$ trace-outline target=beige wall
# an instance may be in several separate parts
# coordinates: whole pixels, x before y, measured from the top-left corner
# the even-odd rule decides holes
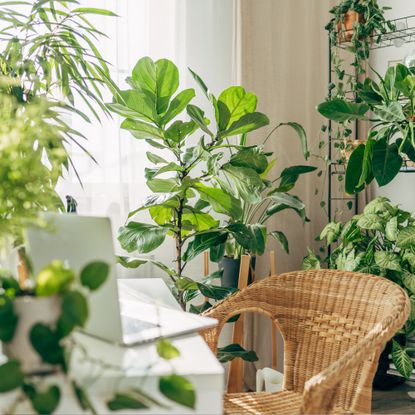
[[[311,150],[317,152],[320,128],[323,121],[314,108],[322,101],[327,93],[328,73],[328,39],[324,27],[329,18],[328,11],[332,2],[328,0],[239,0],[239,17],[238,26],[239,36],[240,82],[244,87],[258,95],[259,101],[259,109],[271,118],[271,127],[282,121],[295,121],[301,123],[307,131]],[[312,222],[304,226],[293,212],[282,212],[270,224],[270,230],[281,230],[287,233],[290,244],[290,255],[286,255],[273,241],[268,248],[277,250],[277,273],[299,269],[308,246],[316,246],[314,239],[320,232],[326,221],[326,216],[320,205],[321,195],[314,196],[315,188],[324,186],[321,180],[314,174],[302,178],[293,192],[302,198],[307,207],[307,213]],[[306,164],[302,156],[298,139],[291,130],[282,130],[268,142],[267,148],[275,152],[278,158],[278,169],[297,164]],[[269,324],[259,323],[257,319],[250,336],[254,348],[261,358],[256,367],[270,366],[270,347]],[[264,258],[259,268],[259,274],[265,276],[269,269]],[[251,143],[260,143],[264,137],[264,132],[250,137]],[[249,387],[253,386],[253,367],[246,371]],[[317,160],[312,159],[310,163],[316,166]]]

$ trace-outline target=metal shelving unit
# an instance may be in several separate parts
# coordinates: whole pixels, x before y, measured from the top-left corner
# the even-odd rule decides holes
[[[388,30],[385,34],[374,34],[374,38],[378,41],[372,43],[371,50],[381,49],[394,46],[397,41],[402,44],[415,43],[415,15],[412,15],[390,21],[396,29],[392,31]],[[330,164],[328,170],[328,202],[327,204],[328,218],[330,222],[334,219],[333,210],[333,202],[343,201],[345,203],[352,202],[355,213],[359,213],[358,196],[349,196],[339,197],[333,196],[333,181],[336,176],[346,174],[341,171],[336,171],[335,164]],[[333,48],[336,47],[347,51],[350,47],[350,42],[344,42],[334,47],[329,39],[329,85],[333,80],[332,55]],[[333,122],[329,120],[328,129],[328,155],[330,162],[337,151],[333,146],[337,140],[332,136],[333,126]],[[408,173],[415,173],[415,165],[405,161],[405,165],[402,167],[401,172]],[[355,126],[355,139],[358,139],[360,121],[356,121]],[[346,195],[345,190],[342,194]]]

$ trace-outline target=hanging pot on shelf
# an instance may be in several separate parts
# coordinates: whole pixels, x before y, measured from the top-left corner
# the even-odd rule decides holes
[[[241,259],[239,258],[227,257],[226,255],[219,263],[220,268],[223,269],[222,282],[222,287],[233,288],[238,288],[239,276]],[[249,274],[248,277],[248,284],[252,283],[255,278],[255,274],[256,256],[251,257]]]
[[[61,312],[61,299],[57,295],[48,297],[41,297],[25,296],[19,297],[14,300],[14,310],[18,317],[18,322],[14,336],[11,342],[3,343],[3,353],[10,359],[15,359],[21,362],[23,372],[26,374],[47,374],[55,371],[56,367],[50,364],[44,363],[39,355],[33,347],[30,340],[30,333],[34,325],[38,323],[44,324],[48,326],[55,327]]]
[[[345,13],[343,22],[337,24],[338,40],[339,44],[347,42],[350,42],[353,36],[354,30],[354,24],[359,22],[363,22],[364,18],[363,14],[358,13],[350,9],[349,11]]]

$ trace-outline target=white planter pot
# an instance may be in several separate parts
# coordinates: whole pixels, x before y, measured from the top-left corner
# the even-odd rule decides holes
[[[23,371],[28,374],[34,374],[47,373],[56,370],[56,367],[43,362],[38,354],[33,348],[30,341],[29,335],[32,328],[36,323],[42,323],[53,327],[59,318],[61,310],[61,300],[58,296],[44,297],[34,297],[26,296],[15,299],[14,308],[19,319],[15,334],[11,342],[3,345],[3,353],[10,359],[16,359],[21,362]]]

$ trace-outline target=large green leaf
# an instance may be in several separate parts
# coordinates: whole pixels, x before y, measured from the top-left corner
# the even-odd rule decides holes
[[[275,131],[281,127],[286,126],[287,126],[291,127],[297,134],[300,140],[302,150],[304,158],[307,160],[309,158],[310,154],[308,149],[308,145],[306,133],[304,129],[299,123],[293,122],[287,122],[285,123],[281,123],[273,130]]]
[[[373,167],[373,173],[379,186],[384,186],[389,183],[394,179],[401,169],[403,160],[399,153],[396,143],[390,144],[387,143],[386,139],[381,139],[375,143],[373,150],[373,159],[372,163]]]
[[[321,265],[320,260],[314,252],[309,249],[308,248],[308,253],[306,257],[303,260],[302,269],[305,270],[309,270],[320,269]]]
[[[365,151],[365,144],[360,144],[353,152],[351,155],[347,165],[346,174],[345,189],[347,193],[352,194],[356,193],[362,189],[362,187],[358,187],[361,177],[362,177],[363,163]]]
[[[194,241],[190,242],[183,256],[183,261],[187,262],[194,258],[201,253],[210,248],[224,243],[227,239],[228,234],[221,231],[213,231],[200,234],[195,236]]]
[[[385,234],[388,240],[391,241],[395,241],[397,240],[398,232],[398,218],[395,216],[390,219],[386,224],[385,229]]]
[[[292,166],[284,169],[280,176],[280,182],[278,188],[279,192],[287,192],[291,190],[295,185],[300,175],[308,173],[316,170],[317,168],[313,166],[305,166],[300,165],[296,166]]]
[[[360,216],[357,223],[357,226],[363,229],[372,230],[377,230],[383,232],[384,230],[384,224],[380,216],[376,214],[372,213],[365,213]]]
[[[327,241],[327,245],[330,245],[338,240],[342,230],[342,225],[341,223],[331,222],[331,223],[327,224],[320,234],[320,240],[322,240],[326,239]]]
[[[183,140],[197,130],[197,125],[194,121],[184,122],[179,120],[172,123],[169,127],[165,132],[165,137],[174,141],[179,142]]]
[[[375,252],[375,261],[378,266],[382,269],[386,269],[399,272],[402,270],[401,268],[399,255],[393,252],[382,251],[379,251]]]
[[[288,209],[293,209],[304,221],[306,220],[305,207],[304,203],[297,197],[293,195],[286,193],[275,193],[269,196],[269,197],[273,203],[266,211],[267,216],[269,217],[283,210]]]
[[[399,231],[399,233],[397,237],[397,246],[402,249],[409,249],[413,250],[415,247],[415,227],[411,226],[406,227]]]
[[[187,106],[190,102],[195,96],[195,92],[194,89],[187,89],[182,91],[171,101],[167,111],[161,120],[162,124],[164,125],[171,121],[174,118],[184,111]]]
[[[168,207],[173,208],[178,206],[177,195],[176,191],[171,193],[167,193],[151,195],[145,198],[141,206],[134,210],[129,213],[128,218],[130,218],[140,211],[153,207],[162,205]]]
[[[154,102],[143,92],[135,90],[126,90],[124,91],[120,91],[116,99],[116,103],[109,105],[112,110],[122,116],[134,119],[141,119],[148,122],[154,123],[158,121],[158,117],[155,110]]]
[[[201,199],[209,203],[212,207],[212,209],[218,213],[226,214],[227,215],[234,219],[239,219],[242,214],[242,209],[240,200],[236,199],[235,197],[219,188],[214,188],[206,186],[200,183],[194,184],[194,187],[199,193]]]
[[[128,252],[149,253],[161,245],[164,241],[168,231],[168,228],[142,223],[130,221],[126,226],[120,228],[118,236],[118,239],[123,249],[124,249]]]
[[[320,104],[317,108],[320,114],[329,119],[336,122],[342,123],[353,120],[364,119],[365,115],[370,109],[368,105],[361,103],[354,103],[346,101],[342,99],[335,99],[333,100],[324,102]]]
[[[243,87],[237,86],[232,86],[223,91],[220,95],[217,102],[219,113],[219,130],[222,131],[226,130],[232,124],[237,121],[243,116],[254,112],[257,104],[257,97],[251,93],[247,93]]]
[[[24,376],[21,370],[21,364],[19,361],[11,360],[1,365],[0,366],[0,393],[3,393],[11,391],[21,386],[22,386],[24,380]]]
[[[194,409],[196,404],[196,394],[193,385],[185,378],[179,375],[173,374],[174,375],[164,376],[160,377],[159,382],[159,389],[161,393],[169,399],[182,405],[189,408]]]
[[[246,225],[242,223],[236,223],[228,225],[227,229],[231,232],[235,239],[237,243],[247,250],[247,251],[253,255],[262,255],[264,252],[266,247],[267,235],[266,228],[264,225],[256,224],[250,224]]]
[[[415,275],[410,273],[406,271],[404,271],[401,276],[402,282],[407,290],[408,290],[410,294],[415,295]]]
[[[121,128],[129,131],[135,138],[142,139],[164,139],[163,132],[162,130],[152,125],[136,120],[126,119],[121,123]]]
[[[152,192],[157,193],[162,193],[163,195],[167,193],[172,193],[178,190],[178,187],[176,179],[172,178],[168,179],[164,179],[154,178],[147,181],[147,185]]]
[[[222,138],[239,135],[240,134],[245,134],[258,129],[265,126],[269,124],[269,120],[266,115],[258,112],[254,112],[252,113],[246,114],[236,121],[226,130],[220,133],[218,137]]]
[[[214,219],[211,215],[207,213],[194,211],[190,210],[188,211],[186,210],[182,217],[182,223],[189,222],[195,230],[199,232],[201,231],[205,231],[210,229],[215,228],[219,225],[219,221]]]
[[[187,112],[190,117],[194,122],[197,125],[206,133],[212,137],[213,137],[213,133],[209,130],[208,126],[209,122],[205,117],[203,110],[202,110],[198,107],[194,105],[189,104],[187,107]]]
[[[399,372],[407,379],[411,376],[413,369],[413,363],[410,357],[406,351],[397,341],[393,340],[392,351],[392,359],[394,364]]]
[[[231,181],[233,181],[240,196],[246,202],[254,204],[258,203],[262,200],[261,193],[265,187],[261,178],[259,174],[254,170],[250,168],[242,167],[236,167],[228,163],[222,166],[223,171],[230,177]]]
[[[363,156],[362,164],[361,175],[355,189],[359,189],[363,188],[364,184],[369,184],[373,179],[372,163],[373,155],[373,148],[376,142],[370,136],[365,143],[365,148]],[[355,174],[351,171],[349,173],[353,178]],[[360,155],[357,158],[356,163],[358,163]]]
[[[156,103],[156,109],[158,114],[163,114],[167,110],[169,103],[171,97],[177,89],[179,85],[179,76],[177,67],[170,61],[166,59],[161,59],[154,63],[150,57],[144,57],[138,61],[132,72],[132,80],[137,87],[151,95]]]
[[[401,103],[394,101],[381,106],[376,106],[374,110],[375,115],[382,121],[391,122],[400,122],[405,120],[405,115],[404,115]]]
[[[253,169],[259,174],[261,174],[265,172],[268,166],[267,158],[262,149],[258,147],[253,147],[249,148],[242,148],[232,155],[228,163],[236,167],[243,167]]]
[[[199,283],[198,281],[197,286],[203,296],[218,301],[222,300],[235,292],[237,290],[234,288],[225,287],[209,284]]]

